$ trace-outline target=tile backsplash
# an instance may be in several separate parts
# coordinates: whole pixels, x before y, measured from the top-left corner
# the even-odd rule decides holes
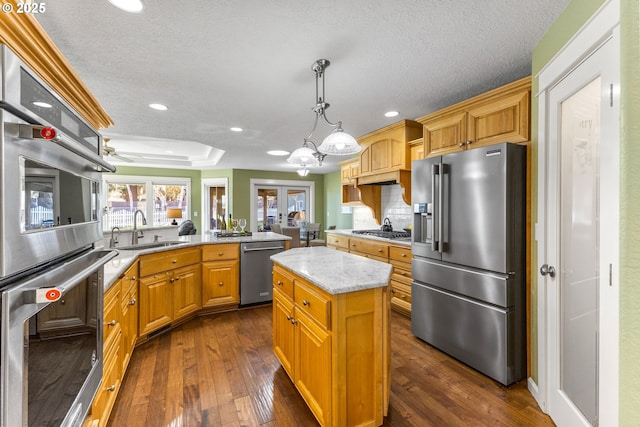
[[[388,217],[392,224],[393,230],[401,230],[412,224],[412,215],[411,206],[406,204],[402,198],[402,187],[397,183],[392,185],[384,185],[381,189],[381,210],[382,214],[380,220],[382,224],[383,219]],[[353,206],[353,229],[371,229],[380,228],[381,224],[376,223],[369,208],[362,206]]]

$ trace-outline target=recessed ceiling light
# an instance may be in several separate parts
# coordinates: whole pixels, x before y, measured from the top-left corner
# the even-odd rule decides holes
[[[40,101],[35,101],[34,100],[33,105],[43,108],[52,108],[52,105],[48,103]]]
[[[389,111],[384,114],[386,118],[387,117],[395,117],[399,115],[399,112],[397,111]]]
[[[165,111],[169,108],[168,107],[162,104],[156,103],[153,103],[149,104],[150,109],[151,108],[160,111]]]
[[[285,156],[290,154],[290,152],[285,150],[269,150],[271,151],[267,151],[267,154],[275,156]]]
[[[231,127],[230,130],[234,132],[242,132],[243,130],[242,128],[238,127]]]
[[[108,0],[111,4],[127,12],[134,13],[140,13],[144,9],[144,5],[142,0]]]

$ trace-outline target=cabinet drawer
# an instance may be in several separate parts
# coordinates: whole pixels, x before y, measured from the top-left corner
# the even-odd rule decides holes
[[[391,283],[391,288],[392,298],[395,298],[411,303],[411,286],[392,280]]]
[[[92,406],[92,418],[99,419],[99,426],[106,426],[112,408],[119,390],[121,377],[118,360],[119,345],[105,353],[102,381],[94,399]]]
[[[105,295],[104,302],[104,317],[103,322],[104,326],[103,341],[105,349],[111,345],[112,345],[121,329],[120,320],[121,315],[120,292],[120,283],[115,283],[110,287]]]
[[[389,246],[389,259],[407,263],[410,263],[412,256],[411,247]]]
[[[140,276],[142,277],[157,273],[166,271],[200,262],[200,250],[196,248],[197,249],[186,249],[164,252],[157,254],[152,254],[143,256],[140,261]]]
[[[231,260],[239,258],[239,243],[226,243],[224,244],[219,244],[207,245],[203,246],[202,251],[202,255],[203,261]]]
[[[296,305],[296,309],[299,309],[328,329],[331,329],[330,320],[330,313],[331,303],[330,299],[322,295],[311,287],[312,286],[296,279],[294,282],[294,300]]]
[[[294,290],[293,281],[293,276],[286,272],[286,270],[282,269],[277,266],[275,266],[273,270],[273,287],[278,289],[290,298],[293,299],[293,288]]]
[[[344,235],[332,234],[327,233],[327,246],[348,250],[349,246],[349,236]]]
[[[131,266],[130,266],[120,278],[121,282],[121,295],[123,296],[131,292],[132,288],[137,285],[138,275],[138,262],[136,262]]]
[[[406,285],[410,286],[412,281],[411,272],[411,268],[410,264],[404,265],[400,263],[393,263],[393,268],[392,279],[406,284]]]
[[[378,258],[384,258],[386,263],[388,259],[389,253],[389,248],[388,244],[373,241],[369,240],[350,238],[349,242],[349,247],[350,251],[358,252],[374,256]]]

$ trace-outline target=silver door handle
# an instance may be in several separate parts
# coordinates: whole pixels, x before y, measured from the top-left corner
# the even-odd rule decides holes
[[[543,264],[540,268],[540,274],[543,276],[549,275],[551,278],[555,278],[556,271],[554,267],[547,264]]]

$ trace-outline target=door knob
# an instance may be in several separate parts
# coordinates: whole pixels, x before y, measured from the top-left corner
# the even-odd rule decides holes
[[[551,278],[555,278],[556,271],[554,267],[547,264],[543,264],[540,268],[540,274],[543,276],[549,275]]]

